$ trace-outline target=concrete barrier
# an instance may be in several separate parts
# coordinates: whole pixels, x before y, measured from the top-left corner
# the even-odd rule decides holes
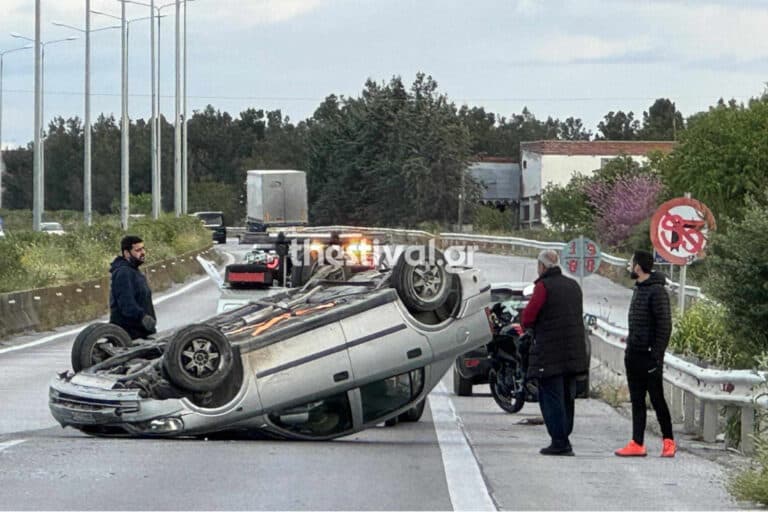
[[[110,281],[109,274],[97,279],[54,287],[6,293],[0,294],[0,340],[12,335],[29,331],[38,331],[49,330],[57,326],[87,321],[109,313],[109,291]],[[207,256],[212,249],[208,248],[189,252],[171,259],[147,265],[143,269],[153,293],[168,289],[172,284],[183,282],[187,276],[205,273],[195,259],[197,255]]]

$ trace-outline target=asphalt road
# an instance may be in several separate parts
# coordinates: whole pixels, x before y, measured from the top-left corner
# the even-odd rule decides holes
[[[611,451],[628,440],[630,423],[604,403],[594,400],[579,400],[573,442],[576,458],[541,457],[537,452],[548,440],[536,404],[528,404],[516,415],[505,414],[492,402],[486,386],[477,386],[473,397],[453,396],[450,372],[432,393],[424,416],[419,423],[376,428],[333,442],[309,442],[99,439],[57,426],[47,410],[47,384],[55,372],[69,368],[69,351],[73,334],[23,349],[21,343],[37,342],[56,333],[47,333],[9,341],[9,347],[0,349],[0,510],[69,510],[182,509],[193,510],[288,509],[311,510],[592,509],[726,509],[736,507],[723,489],[724,473],[720,466],[683,450],[673,461],[656,457],[661,441],[652,435],[647,439],[652,456],[639,460],[616,459]],[[180,286],[157,306],[161,330],[206,318],[215,312],[217,289],[210,280]],[[586,310],[609,306],[615,320],[624,315],[630,292],[596,276],[584,279]],[[531,260],[477,254],[475,264],[486,271],[491,281],[515,281],[534,278]]]

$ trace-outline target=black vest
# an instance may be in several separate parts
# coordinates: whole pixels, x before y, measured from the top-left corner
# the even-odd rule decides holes
[[[529,366],[530,375],[534,377],[545,377],[586,373],[590,364],[587,359],[582,293],[578,283],[572,279],[563,276],[560,267],[549,268],[537,281],[542,281],[546,290],[546,300],[539,312],[534,328],[535,341],[531,351],[531,360]]]

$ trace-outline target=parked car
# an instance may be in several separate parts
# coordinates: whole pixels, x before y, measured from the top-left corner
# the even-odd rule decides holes
[[[196,212],[192,214],[198,218],[203,222],[204,226],[212,231],[212,240],[220,244],[225,244],[227,236],[226,233],[226,227],[224,219],[223,212],[219,211],[203,211],[199,212]]]
[[[62,226],[59,222],[41,222],[40,227],[40,231],[49,234],[61,235],[66,234]]]
[[[112,324],[91,324],[76,337],[72,351],[72,371],[63,372],[51,381],[49,403],[52,414],[59,423],[93,435],[174,436],[206,435],[216,432],[248,432],[293,439],[330,439],[347,435],[383,422],[420,420],[427,394],[437,384],[459,354],[490,342],[491,333],[486,312],[491,290],[479,270],[466,267],[447,269],[438,250],[435,259],[416,258],[419,248],[407,248],[393,267],[364,271],[339,281],[315,275],[304,287],[281,292],[151,340],[131,344],[127,334]]]

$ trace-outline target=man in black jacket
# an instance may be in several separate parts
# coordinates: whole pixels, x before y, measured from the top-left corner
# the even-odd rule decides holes
[[[155,333],[156,316],[152,300],[152,295],[145,276],[139,270],[139,266],[144,263],[146,251],[142,238],[130,235],[124,237],[121,241],[121,247],[122,255],[115,258],[110,267],[111,278],[110,301],[110,322],[124,328],[132,339],[145,338]]]
[[[539,403],[544,421],[551,439],[551,445],[539,451],[544,455],[561,455],[572,456],[573,452],[569,438],[573,430],[575,402],[577,390],[576,377],[589,371],[583,317],[583,302],[581,289],[575,281],[562,275],[557,252],[547,249],[538,255],[538,271],[540,277],[536,280],[533,295],[522,314],[523,327],[534,329],[534,341],[530,351],[528,373],[530,377],[539,379]]]
[[[666,276],[653,271],[653,255],[646,251],[636,251],[630,263],[629,270],[636,283],[629,311],[629,333],[626,340],[625,364],[632,408],[633,428],[632,440],[623,448],[616,450],[615,454],[619,456],[646,456],[647,452],[644,443],[644,434],[646,426],[646,396],[648,394],[662,430],[663,442],[662,457],[674,457],[676,450],[670,414],[664,395],[662,374],[664,357],[671,333],[671,319],[669,298],[665,289]]]

